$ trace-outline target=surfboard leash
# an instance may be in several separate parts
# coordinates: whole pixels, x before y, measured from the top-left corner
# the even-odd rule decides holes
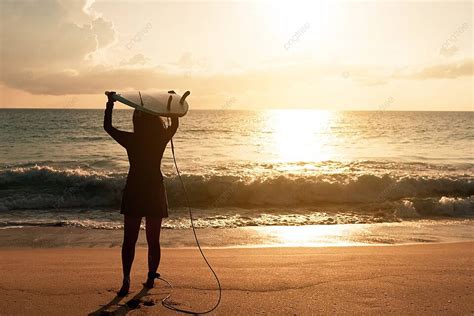
[[[201,255],[203,259],[212,273],[215,279],[218,286],[218,298],[214,306],[210,309],[202,312],[198,312],[190,310],[181,309],[172,305],[172,304],[166,301],[171,297],[171,295],[173,288],[172,284],[168,281],[160,276],[158,279],[163,281],[168,285],[170,289],[170,293],[162,300],[162,305],[167,308],[174,311],[189,314],[206,314],[211,312],[215,310],[219,305],[221,301],[222,295],[222,289],[220,281],[216,273],[207,259],[202,249],[197,235],[192,212],[187,191],[179,169],[177,164],[176,159],[174,148],[173,137],[170,141],[173,159],[176,171],[181,183],[185,197],[192,229],[195,241]],[[168,122],[169,124],[169,117]]]

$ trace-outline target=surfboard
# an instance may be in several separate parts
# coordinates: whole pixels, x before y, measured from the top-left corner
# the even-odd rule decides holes
[[[177,94],[173,90],[166,92],[146,92],[144,93],[139,91],[135,92],[119,93],[114,93],[112,98],[117,101],[134,108],[151,114],[167,117],[181,117],[187,114],[189,106],[186,99],[191,93],[187,90],[182,96]],[[108,95],[112,92],[106,91],[105,94]]]

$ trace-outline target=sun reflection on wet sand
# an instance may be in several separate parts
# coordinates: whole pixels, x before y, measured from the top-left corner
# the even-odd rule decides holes
[[[367,245],[367,242],[357,241],[363,236],[367,226],[366,224],[352,224],[348,225],[319,225],[297,226],[278,226],[258,227],[254,228],[257,233],[262,235],[262,239],[266,240],[269,245],[273,244],[284,247],[303,247],[338,246],[344,246]]]
[[[273,226],[244,228],[252,234],[254,239],[258,241],[259,246],[274,247],[310,247],[345,246],[390,245],[436,242],[453,242],[472,241],[472,220],[452,221],[421,220],[423,221],[413,221],[386,223],[366,224],[309,225],[305,226]]]

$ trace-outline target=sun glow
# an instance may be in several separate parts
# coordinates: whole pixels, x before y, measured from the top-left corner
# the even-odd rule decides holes
[[[332,152],[329,145],[332,138],[330,130],[330,124],[334,114],[330,111],[310,110],[276,110],[268,112],[271,114],[268,120],[269,127],[274,130],[272,143],[275,148],[272,149],[278,154],[278,161],[285,162],[316,162],[328,160],[332,157]]]
[[[351,224],[347,225],[319,225],[297,226],[274,226],[253,228],[254,230],[266,236],[271,242],[280,246],[291,247],[304,247],[327,246],[344,246],[357,245],[362,244],[357,241],[359,235],[363,234],[365,225],[357,224]]]

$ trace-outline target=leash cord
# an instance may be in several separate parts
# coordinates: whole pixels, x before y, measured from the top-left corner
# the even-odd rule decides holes
[[[158,278],[164,282],[168,285],[171,291],[162,301],[162,305],[167,308],[174,311],[189,314],[206,314],[211,312],[215,310],[219,305],[221,301],[222,295],[222,290],[219,278],[209,262],[208,261],[202,249],[195,229],[193,216],[192,211],[190,204],[188,195],[179,169],[176,160],[173,141],[172,137],[170,141],[171,145],[171,149],[173,157],[174,164],[179,178],[184,192],[185,197],[188,210],[193,233],[196,244],[203,259],[212,273],[215,279],[218,286],[218,298],[214,306],[210,309],[202,312],[197,312],[178,308],[166,301],[171,297],[171,293],[173,289],[172,284],[166,280],[160,277]]]

